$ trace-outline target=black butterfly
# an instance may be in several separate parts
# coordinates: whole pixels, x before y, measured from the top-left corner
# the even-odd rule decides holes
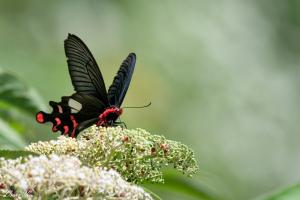
[[[80,132],[91,125],[96,124],[99,126],[111,126],[118,123],[116,121],[122,113],[122,108],[120,108],[130,83],[134,69],[136,60],[136,55],[131,52],[121,65],[112,83],[107,92],[101,72],[93,56],[88,48],[80,38],[70,33],[64,43],[65,52],[67,59],[69,72],[74,88],[76,92],[70,96],[64,96],[61,98],[61,102],[56,102],[50,101],[49,104],[53,109],[52,113],[49,114],[41,111],[37,113],[36,120],[40,123],[51,122],[53,123],[52,132],[61,131],[61,134],[68,135],[75,138]]]

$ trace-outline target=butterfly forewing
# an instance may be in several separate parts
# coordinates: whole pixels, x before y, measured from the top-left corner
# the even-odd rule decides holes
[[[76,92],[91,95],[96,97],[100,100],[106,105],[108,105],[107,93],[104,81],[102,75],[96,62],[93,56],[88,48],[81,39],[74,35],[71,34],[70,33],[64,44],[65,48],[65,53],[68,59],[67,61],[68,63],[69,72],[74,88]]]
[[[114,105],[115,106],[120,107],[123,101],[129,86],[131,80],[135,65],[136,60],[136,56],[134,53],[130,53],[127,58],[123,61],[115,77],[112,84],[109,88],[108,93],[108,100],[110,105]]]

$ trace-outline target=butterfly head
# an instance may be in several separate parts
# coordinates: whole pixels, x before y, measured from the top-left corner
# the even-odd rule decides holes
[[[113,106],[108,108],[107,108],[103,113],[99,115],[99,121],[97,123],[98,126],[103,125],[107,125],[113,123],[118,119],[121,114],[122,114],[123,110],[122,108],[118,108],[118,107]]]

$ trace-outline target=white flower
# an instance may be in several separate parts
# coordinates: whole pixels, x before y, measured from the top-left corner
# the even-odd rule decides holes
[[[81,179],[84,179],[85,178],[85,174],[83,172],[79,172],[81,173],[78,173],[78,177]]]
[[[24,180],[20,180],[19,183],[19,187],[24,190],[27,190],[28,186],[27,182],[25,181],[27,180],[22,179]]]
[[[36,197],[47,194],[47,198],[51,198],[52,195],[59,199],[86,198],[109,199],[114,198],[118,199],[143,200],[141,199],[152,200],[151,196],[145,192],[142,188],[133,185],[125,181],[121,177],[116,171],[112,170],[107,171],[99,167],[90,168],[82,165],[78,158],[70,156],[66,156],[50,155],[49,158],[45,156],[31,157],[25,159],[25,163],[21,164],[21,159],[11,160],[0,160],[0,180],[7,188],[14,187],[17,193],[14,197],[23,199],[25,194],[32,190],[32,195],[36,196]],[[4,191],[0,189],[0,194],[4,192]],[[27,199],[33,196],[27,195]]]

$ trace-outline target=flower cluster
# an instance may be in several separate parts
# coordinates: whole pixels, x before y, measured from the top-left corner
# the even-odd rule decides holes
[[[146,181],[155,182],[163,182],[161,169],[170,166],[189,176],[192,175],[198,171],[198,166],[194,157],[194,153],[187,146],[175,141],[167,140],[163,136],[153,135],[142,129],[136,129],[130,130],[119,127],[99,127],[93,126],[84,132],[80,138],[75,139],[62,136],[55,140],[47,142],[40,142],[29,145],[26,149],[39,154],[49,155],[53,153],[60,155],[72,155],[77,157],[84,163],[91,167],[104,167],[108,169],[113,169],[120,173],[127,181],[138,183]]]
[[[140,187],[132,185],[121,178],[121,177],[117,172],[111,169],[109,171],[99,167],[89,167],[83,166],[81,162],[77,157],[64,155],[58,156],[53,154],[48,157],[43,155],[38,157],[19,158],[14,160],[6,160],[2,158],[0,160],[0,196],[11,196],[17,199],[85,199],[89,198],[94,199],[106,199],[151,200],[151,196]]]

